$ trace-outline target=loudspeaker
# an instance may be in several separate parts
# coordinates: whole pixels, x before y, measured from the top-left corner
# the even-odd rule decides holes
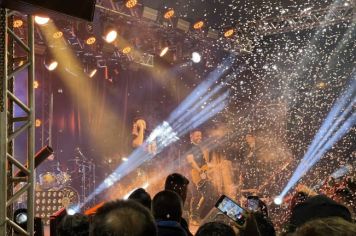
[[[49,14],[54,12],[61,13],[71,16],[89,21],[93,21],[94,12],[95,8],[96,0],[0,0],[0,6],[10,9],[20,11],[27,14]]]

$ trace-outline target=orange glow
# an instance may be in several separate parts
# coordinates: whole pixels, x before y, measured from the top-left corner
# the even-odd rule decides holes
[[[54,39],[58,39],[62,37],[63,36],[63,32],[59,31],[58,31],[54,33],[53,32],[53,37]]]
[[[33,86],[36,90],[39,86],[39,82],[35,80],[33,84]]]
[[[87,45],[91,45],[95,43],[96,42],[96,38],[94,36],[90,36],[92,37],[87,38],[86,43]]]
[[[203,21],[200,21],[196,22],[193,26],[194,29],[200,29],[204,26],[204,22]]]
[[[165,20],[166,19],[169,19],[173,17],[175,13],[173,9],[169,9],[164,15]]]
[[[130,53],[132,49],[131,48],[130,46],[126,46],[128,47],[123,48],[122,52],[125,54],[126,54]]]
[[[42,123],[40,119],[36,119],[35,122],[35,127],[40,127]]]
[[[233,35],[234,33],[234,29],[230,29],[226,31],[225,31],[224,35],[225,37],[229,37]]]
[[[22,26],[23,25],[23,21],[20,19],[16,19],[18,20],[14,20],[13,25],[14,28],[18,28]]]
[[[128,8],[132,8],[136,6],[137,4],[137,0],[128,0],[126,3],[126,7]]]

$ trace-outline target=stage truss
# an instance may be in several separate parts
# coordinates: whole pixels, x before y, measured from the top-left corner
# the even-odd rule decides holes
[[[34,186],[35,182],[34,167],[34,147],[35,143],[34,134],[34,50],[34,28],[32,16],[27,16],[27,40],[23,39],[14,33],[13,28],[13,17],[16,12],[0,8],[0,106],[0,235],[12,235],[12,231],[15,230],[23,235],[34,235]],[[27,230],[23,229],[16,224],[13,218],[13,207],[16,200],[20,198],[23,194],[27,194],[27,203],[28,219]],[[27,165],[25,165],[18,159],[14,153],[14,141],[21,135],[26,138],[26,159]],[[14,88],[16,84],[20,84],[27,88],[27,95],[22,98],[16,95]],[[17,169],[25,173],[25,177],[15,177],[13,171]],[[27,71],[27,78],[20,78],[24,81],[19,81],[18,74],[23,71]],[[16,191],[14,189],[14,185],[19,183],[24,183],[23,187]],[[15,46],[21,49],[21,57],[14,53]],[[16,108],[16,114],[21,114],[16,116],[14,108]]]

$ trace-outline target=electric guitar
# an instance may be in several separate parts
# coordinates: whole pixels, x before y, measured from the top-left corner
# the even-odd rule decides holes
[[[193,167],[191,171],[192,182],[196,185],[198,186],[207,181],[211,180],[209,173],[211,169],[211,167],[207,167],[209,166],[206,164],[201,167],[200,166],[200,171],[199,171]]]

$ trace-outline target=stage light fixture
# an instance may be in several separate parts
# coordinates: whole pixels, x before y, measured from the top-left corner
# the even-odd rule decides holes
[[[97,73],[97,69],[94,69],[90,72],[89,77],[92,78],[93,78],[96,73]]]
[[[52,35],[54,39],[58,39],[62,37],[63,36],[63,32],[59,31],[56,32],[52,34],[54,35]]]
[[[203,21],[200,21],[196,22],[193,26],[193,28],[197,30],[202,28],[204,26],[204,22]]]
[[[201,55],[197,52],[193,52],[192,55],[191,60],[195,63],[199,63],[201,60]]]
[[[87,38],[85,42],[86,42],[87,45],[91,45],[95,43],[96,41],[96,40],[95,36],[91,36]]]
[[[132,8],[136,6],[137,4],[137,0],[127,0],[126,4],[124,5],[128,8]]]
[[[160,57],[162,57],[169,51],[169,47],[167,47],[169,46],[165,47],[161,50],[160,55]]]
[[[164,18],[168,20],[169,19],[173,17],[175,13],[173,9],[169,9],[165,12],[164,17]]]
[[[232,36],[234,33],[234,29],[229,29],[224,32],[224,36],[227,38]]]
[[[23,25],[23,21],[20,19],[16,19],[15,21],[14,19],[13,26],[15,28],[19,28]]]
[[[36,119],[35,122],[35,127],[40,127],[42,123],[40,119]]]
[[[131,52],[132,48],[129,46],[127,46],[123,48],[122,51],[123,54],[127,54]]]
[[[50,61],[47,65],[46,63],[45,66],[47,69],[47,70],[52,71],[56,69],[58,65],[58,62],[54,60]]]
[[[50,18],[48,17],[39,16],[35,16],[35,22],[39,25],[45,25],[49,22]]]
[[[283,198],[279,196],[278,196],[274,198],[274,203],[277,205],[281,205],[283,202]]]
[[[117,37],[118,34],[116,30],[112,29],[108,31],[104,38],[107,43],[111,43],[115,41]]]

